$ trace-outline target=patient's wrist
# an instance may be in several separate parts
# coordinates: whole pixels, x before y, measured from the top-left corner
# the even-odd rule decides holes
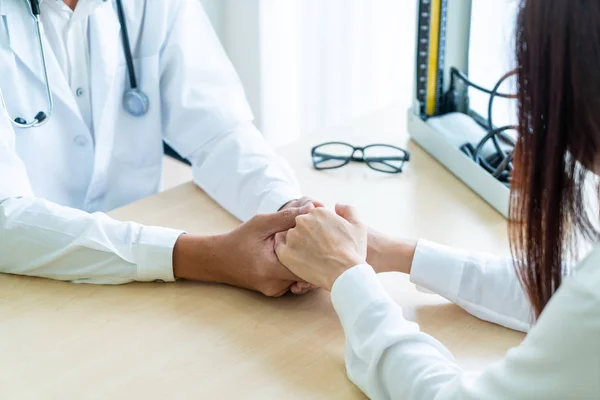
[[[331,292],[333,285],[338,278],[345,272],[359,265],[365,264],[365,259],[359,255],[355,253],[343,253],[334,258],[340,261],[336,267],[327,269],[328,273],[326,275],[324,282],[323,288]]]
[[[410,274],[412,263],[416,249],[417,240],[399,240],[388,237],[378,232],[369,230],[367,261],[377,273],[388,272],[398,272]]]

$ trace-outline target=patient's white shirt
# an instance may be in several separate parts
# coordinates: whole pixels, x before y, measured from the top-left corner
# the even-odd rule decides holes
[[[519,283],[510,259],[500,259],[475,255],[422,241],[418,244],[411,272],[411,282],[445,297],[479,318],[515,329],[529,332],[521,345],[508,351],[505,358],[476,373],[463,371],[445,346],[419,329],[417,324],[404,319],[401,307],[388,296],[370,265],[359,265],[345,272],[334,284],[331,295],[334,306],[341,320],[347,340],[346,363],[349,378],[372,399],[403,399],[407,400],[450,399],[600,399],[600,248],[596,248],[578,267],[574,275],[566,278],[533,327],[529,303]]]

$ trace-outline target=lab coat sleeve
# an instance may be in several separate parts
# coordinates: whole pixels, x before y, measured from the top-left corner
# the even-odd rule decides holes
[[[252,123],[253,117],[237,74],[221,46],[198,0],[179,0],[176,7],[169,34],[161,52],[161,91],[165,141],[183,157],[191,161],[195,182],[223,207],[241,220],[247,220],[255,214],[276,211],[287,202],[301,196],[299,186],[288,164],[277,155]]]
[[[420,331],[418,324],[405,320],[401,308],[386,294],[371,266],[361,265],[345,272],[334,284],[331,295],[333,303],[342,323],[346,338],[346,362],[348,377],[373,400],[402,399],[406,400],[451,399],[597,399],[600,392],[600,321],[598,314],[600,298],[595,291],[600,284],[600,269],[596,269],[595,288],[568,279],[551,301],[537,323],[520,346],[509,351],[503,359],[479,372],[468,372],[461,369],[447,348],[435,339]]]
[[[462,251],[423,240],[419,240],[411,268],[410,280],[417,285],[440,295],[464,309],[471,314],[483,320],[495,323],[516,330],[526,332],[531,326],[533,319],[533,314],[529,300],[521,285],[514,268],[512,259],[506,257],[502,258]]]
[[[91,214],[58,205],[35,197],[29,183],[26,168],[15,152],[15,136],[4,110],[0,105],[0,273],[36,276],[68,281],[103,284],[116,284],[134,281],[173,280],[172,263],[172,249],[181,232],[164,228],[146,227],[138,224],[118,222],[103,214]]]

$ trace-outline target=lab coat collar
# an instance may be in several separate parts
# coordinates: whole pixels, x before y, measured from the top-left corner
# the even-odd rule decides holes
[[[103,0],[79,0],[74,10],[72,10],[65,4],[63,0],[40,0],[40,4],[45,4],[46,7],[52,7],[60,11],[69,13],[73,21],[81,20],[89,17],[95,10],[95,9],[107,1]],[[44,7],[42,7],[42,13],[44,13]]]

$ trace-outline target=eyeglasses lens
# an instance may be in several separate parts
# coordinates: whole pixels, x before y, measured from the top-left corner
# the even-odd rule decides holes
[[[340,167],[348,163],[352,156],[354,151],[353,147],[349,145],[331,143],[333,144],[325,144],[317,147],[314,151],[312,156],[315,167],[321,169],[328,169]]]
[[[370,168],[380,171],[392,173],[401,172],[406,159],[406,153],[398,148],[387,146],[382,146],[377,145],[373,146],[369,146],[364,149],[364,160]]]

